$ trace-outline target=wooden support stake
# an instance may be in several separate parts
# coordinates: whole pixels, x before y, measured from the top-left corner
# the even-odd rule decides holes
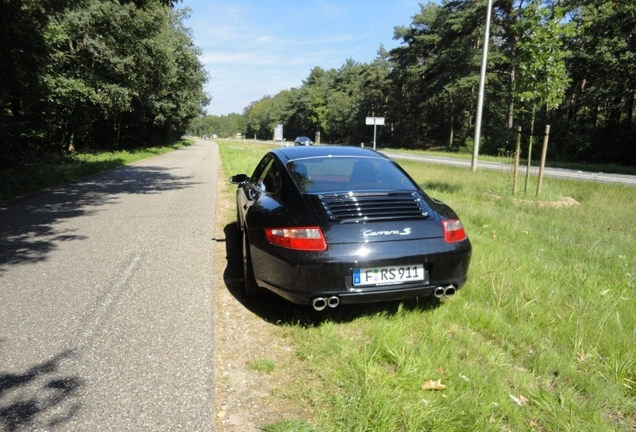
[[[517,135],[515,155],[514,169],[513,186],[513,195],[515,195],[517,191],[518,179],[519,166],[520,160],[520,151],[521,129],[520,125],[517,129]]]
[[[543,173],[545,165],[546,158],[547,152],[547,148],[549,137],[550,125],[546,125],[543,144],[541,159],[537,186],[537,190],[536,195],[538,196],[541,190]]]

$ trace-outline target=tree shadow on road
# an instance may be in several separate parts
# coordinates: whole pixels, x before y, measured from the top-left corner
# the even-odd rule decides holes
[[[0,375],[0,424],[3,430],[10,431],[15,431],[41,419],[40,417],[51,416],[44,421],[47,427],[56,427],[72,419],[79,410],[81,405],[73,400],[82,386],[82,380],[77,377],[62,377],[56,376],[61,362],[67,358],[74,355],[74,351],[70,350],[61,353],[49,360],[34,366],[24,373],[19,374],[5,373]]]
[[[401,309],[406,310],[432,310],[440,306],[440,301],[434,297],[396,301],[392,301],[362,304],[342,305],[334,309],[328,308],[322,311],[315,311],[310,305],[297,305],[275,295],[266,290],[258,298],[246,298],[244,291],[244,283],[242,265],[242,239],[235,222],[224,226],[226,250],[226,267],[224,273],[224,282],[229,292],[245,307],[268,322],[279,325],[297,325],[309,327],[318,326],[326,322],[346,323],[362,316],[381,314],[394,315]]]
[[[152,194],[187,188],[193,185],[189,177],[172,175],[164,168],[131,165],[105,173],[96,175],[50,190],[38,193],[0,205],[0,274],[7,266],[44,261],[54,251],[61,242],[84,240],[88,238],[73,231],[59,229],[58,224],[64,220],[96,213],[100,207],[116,202],[122,194]]]

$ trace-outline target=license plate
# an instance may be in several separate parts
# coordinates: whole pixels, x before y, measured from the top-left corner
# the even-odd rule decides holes
[[[353,286],[369,286],[392,285],[420,281],[424,281],[426,277],[426,272],[423,265],[419,264],[417,265],[384,267],[372,268],[359,268],[353,269]]]

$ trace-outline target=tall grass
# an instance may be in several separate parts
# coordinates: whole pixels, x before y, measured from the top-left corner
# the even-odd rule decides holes
[[[510,174],[470,170],[406,161],[399,162],[430,195],[446,202],[458,212],[469,234],[474,249],[468,284],[453,298],[441,304],[424,300],[364,308],[341,307],[318,318],[291,320],[281,324],[280,331],[294,347],[295,357],[305,379],[279,393],[312,408],[311,430],[332,431],[515,430],[612,431],[636,431],[636,222],[636,187],[545,179],[542,199],[553,203],[561,196],[574,198],[580,205],[557,208],[534,199],[524,204],[510,196]],[[266,150],[220,143],[223,163],[228,173],[251,171]],[[422,390],[423,382],[440,379],[446,390]],[[279,423],[268,430],[301,430],[297,424]]]

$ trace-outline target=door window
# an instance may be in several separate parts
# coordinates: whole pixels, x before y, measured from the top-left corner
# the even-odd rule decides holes
[[[271,193],[275,193],[279,191],[281,187],[281,179],[278,167],[273,156],[267,154],[261,161],[254,172],[251,179],[252,183],[253,183],[262,190]]]

